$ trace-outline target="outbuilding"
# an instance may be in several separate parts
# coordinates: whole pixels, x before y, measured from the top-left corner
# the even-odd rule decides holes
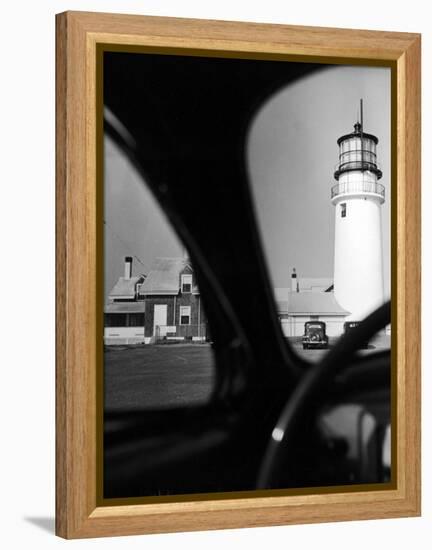
[[[342,308],[337,302],[333,292],[292,292],[288,294],[288,301],[277,301],[278,313],[284,335],[288,337],[297,337],[303,335],[304,323],[308,321],[321,321],[326,323],[326,332],[328,336],[340,336],[343,332],[343,326],[346,319],[350,313]]]
[[[107,302],[104,308],[104,343],[108,345],[115,345],[143,343],[145,338],[144,330],[145,318],[145,302],[139,299],[138,291],[145,279],[145,275],[132,276],[132,257],[125,257],[124,270],[124,275],[119,278],[109,294]]]

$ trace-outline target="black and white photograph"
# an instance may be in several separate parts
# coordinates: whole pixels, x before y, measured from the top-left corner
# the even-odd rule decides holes
[[[109,51],[103,53],[103,350],[103,500],[202,496],[272,494],[353,486],[389,487],[393,480],[391,428],[392,408],[391,298],[396,274],[392,271],[392,76],[390,67],[316,63],[267,55],[261,58],[207,52]]]

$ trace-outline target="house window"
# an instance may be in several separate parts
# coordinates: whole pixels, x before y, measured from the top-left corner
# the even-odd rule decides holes
[[[134,327],[139,326],[144,326],[144,314],[142,313],[130,313],[129,316],[129,322],[128,326]]]
[[[124,313],[107,313],[109,314],[105,314],[105,327],[126,327],[127,325],[127,315]]]
[[[189,306],[180,306],[180,324],[183,325],[190,325],[191,323],[191,307]]]
[[[341,216],[342,218],[346,217],[346,203],[341,203]]]
[[[181,277],[181,292],[184,293],[191,293],[192,291],[192,275],[190,274],[183,274]]]

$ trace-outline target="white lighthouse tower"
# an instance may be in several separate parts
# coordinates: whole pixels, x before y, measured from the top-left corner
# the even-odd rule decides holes
[[[347,320],[360,321],[384,302],[383,265],[381,207],[385,200],[385,190],[383,185],[377,182],[383,176],[377,165],[376,147],[378,143],[378,138],[363,131],[363,107],[360,101],[360,121],[354,125],[354,132],[340,137],[337,142],[339,146],[339,162],[334,176],[338,183],[331,188],[331,200],[335,208],[334,295],[340,306],[351,313]]]

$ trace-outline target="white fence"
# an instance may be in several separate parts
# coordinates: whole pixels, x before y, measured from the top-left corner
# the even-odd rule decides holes
[[[207,324],[191,324],[189,325],[157,325],[155,328],[154,339],[156,342],[167,341],[190,341],[199,342],[206,341],[207,337]]]

